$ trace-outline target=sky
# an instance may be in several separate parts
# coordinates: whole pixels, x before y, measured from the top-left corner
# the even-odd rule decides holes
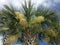
[[[60,12],[60,0],[32,0],[32,4],[33,2],[35,7],[42,6],[48,8],[56,9],[56,10]],[[21,3],[22,4],[24,0],[0,0],[0,9],[2,9],[4,7],[2,6],[6,4],[7,6],[9,3],[14,4],[12,5],[18,8],[21,7]],[[0,45],[2,45],[2,36],[0,36]],[[46,43],[42,42],[39,43],[42,45],[48,45]],[[29,0],[25,0],[27,1]]]
[[[0,35],[0,45],[3,45],[3,37],[4,36]]]
[[[60,5],[59,7],[60,3],[60,0],[32,0],[32,3],[34,3],[34,6],[37,7],[37,6],[42,5],[43,7],[56,9],[56,10],[60,11]],[[0,10],[2,6],[3,7],[2,5],[8,4],[7,5],[10,3],[12,3],[14,6],[19,8],[20,6],[21,8],[21,4],[22,4],[24,0],[0,0]],[[29,0],[25,0],[27,1]]]

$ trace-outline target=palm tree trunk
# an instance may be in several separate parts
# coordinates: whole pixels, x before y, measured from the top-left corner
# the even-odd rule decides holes
[[[38,42],[37,39],[35,35],[33,35],[33,33],[31,31],[27,31],[24,33],[24,38],[22,38],[23,39],[22,45],[38,45]],[[11,45],[11,42],[13,42],[14,40],[18,40],[16,38],[14,38],[15,36],[13,35],[12,36],[8,36],[8,38],[6,38],[7,36],[4,38],[4,42],[3,42],[4,44],[3,45]],[[12,39],[12,36],[13,36],[14,39]],[[11,38],[11,39],[10,38]],[[11,39],[12,39],[12,40]]]
[[[38,45],[38,42],[36,36],[35,36],[29,31],[28,31],[24,33],[24,39],[22,45]]]

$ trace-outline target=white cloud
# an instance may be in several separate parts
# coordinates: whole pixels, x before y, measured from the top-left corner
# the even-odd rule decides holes
[[[48,8],[51,8],[52,6],[56,6],[54,5],[56,4],[51,1],[46,1],[41,5]]]
[[[3,7],[3,5],[8,4],[7,0],[0,0],[0,9],[4,8]]]
[[[32,4],[33,2],[35,4],[35,8],[36,7],[43,4],[46,0],[32,0]]]
[[[15,6],[21,6],[21,3],[23,3],[23,0],[11,0],[10,2]]]
[[[7,0],[0,0],[0,5],[3,5],[8,3]]]
[[[0,7],[5,4],[11,3],[15,6],[18,7],[16,6],[21,6],[21,2],[22,4],[24,0],[0,0],[0,4],[1,6]],[[32,0],[32,3],[36,4],[34,5],[37,6],[40,4],[44,4],[42,3],[46,0],[39,0],[35,1],[37,0]],[[25,0],[27,1],[29,0]]]
[[[51,3],[45,3],[41,4],[45,7],[48,7],[48,9],[51,5]]]

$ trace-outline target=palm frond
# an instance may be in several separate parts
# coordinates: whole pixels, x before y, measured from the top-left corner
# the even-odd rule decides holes
[[[29,0],[28,4],[27,4],[26,0],[24,4],[22,4],[22,7],[24,11],[24,12],[25,17],[26,15],[28,22],[31,17],[33,13],[32,10],[33,12],[33,3],[32,5],[31,0]]]

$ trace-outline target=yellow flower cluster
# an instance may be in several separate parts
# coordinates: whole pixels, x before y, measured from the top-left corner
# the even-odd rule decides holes
[[[42,16],[38,16],[38,20],[39,22],[43,22],[44,21],[44,17]]]
[[[37,16],[39,17],[35,17],[33,20],[34,23],[40,23],[44,21],[44,17],[42,16]]]
[[[57,35],[57,33],[52,29],[48,30],[47,29],[47,34],[51,36],[56,37]]]
[[[33,28],[37,26],[37,23],[40,23],[44,21],[44,17],[42,16],[37,16],[39,17],[35,16],[31,21],[29,24],[30,25],[28,26]]]
[[[30,27],[34,28],[38,25],[36,24],[29,23],[29,27]]]
[[[26,17],[21,13],[19,12],[15,12],[16,16],[16,18],[20,19]]]
[[[27,25],[27,21],[25,17],[22,13],[18,12],[15,12],[16,16],[16,18],[20,20],[20,24],[24,27],[28,26]]]
[[[8,35],[10,36],[6,39],[5,43],[9,44],[9,45],[13,42],[17,41],[18,37],[15,35]]]
[[[22,18],[20,21],[20,23],[23,27],[27,27],[27,23],[28,24],[26,19]]]

